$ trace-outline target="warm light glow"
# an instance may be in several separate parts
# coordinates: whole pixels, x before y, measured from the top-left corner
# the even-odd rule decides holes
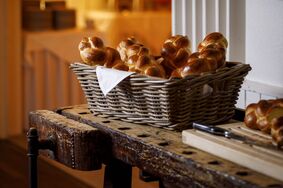
[[[40,0],[40,10],[45,10],[46,8],[45,0]]]

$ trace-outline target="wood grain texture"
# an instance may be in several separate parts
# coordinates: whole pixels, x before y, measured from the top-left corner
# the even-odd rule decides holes
[[[101,143],[104,139],[101,135],[100,131],[95,128],[86,125],[67,118],[59,115],[51,111],[41,110],[30,113],[30,126],[37,128],[39,134],[39,138],[42,140],[51,138],[55,140],[55,147],[54,151],[44,151],[43,154],[60,162],[72,168],[80,170],[95,170],[101,168],[101,154],[102,153]]]
[[[40,133],[47,132],[41,127],[47,127],[52,123],[56,130],[56,134],[62,135],[57,141],[59,145],[63,145],[62,152],[72,151],[68,146],[69,138],[72,132],[83,130],[98,130],[104,140],[95,142],[89,145],[84,145],[82,152],[90,151],[97,149],[95,154],[90,155],[93,161],[101,160],[103,163],[108,164],[114,158],[139,168],[161,179],[165,187],[176,187],[180,188],[191,187],[270,187],[283,187],[283,183],[279,181],[249,169],[184,144],[181,139],[181,133],[155,128],[150,126],[140,125],[119,121],[109,118],[95,116],[88,110],[86,105],[69,107],[57,109],[58,114],[48,111],[36,111],[31,114],[31,125],[37,125]],[[86,160],[75,161],[77,166],[83,166],[87,169],[92,164]],[[56,155],[57,161],[69,161],[69,156],[63,155]],[[73,147],[81,146],[81,142],[70,142],[75,144]],[[75,153],[75,156],[82,157],[79,153]],[[95,143],[99,144],[99,147]]]
[[[129,164],[136,166],[141,169],[146,171],[155,176],[160,177],[163,181],[176,187],[263,187],[272,186],[283,187],[282,182],[256,172],[249,169],[199,150],[182,143],[181,137],[181,133],[174,132],[148,126],[127,123],[107,118],[97,117],[90,113],[86,106],[77,106],[64,109],[57,111],[64,116],[89,125],[98,129],[106,135],[110,137],[112,143],[111,148],[112,156]],[[103,156],[106,158],[110,156]]]

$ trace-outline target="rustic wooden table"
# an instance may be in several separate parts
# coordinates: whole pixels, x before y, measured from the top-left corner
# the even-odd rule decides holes
[[[100,169],[102,164],[106,164],[104,187],[131,187],[131,167],[136,166],[153,177],[157,177],[161,183],[161,187],[219,187],[283,187],[283,182],[271,178],[236,164],[191,147],[182,143],[181,137],[181,133],[169,131],[144,125],[139,125],[120,121],[102,115],[98,116],[91,114],[86,105],[73,106],[61,108],[55,111],[39,110],[30,113],[30,126],[35,127],[38,133],[39,143],[36,149],[48,149],[41,153],[61,163],[78,170],[95,170]],[[33,129],[29,134],[30,146],[34,145],[32,135],[35,133]],[[30,153],[34,152],[31,146]]]

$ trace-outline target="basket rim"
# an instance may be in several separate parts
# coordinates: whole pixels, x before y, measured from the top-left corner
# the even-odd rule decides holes
[[[213,75],[218,72],[227,69],[235,69],[241,67],[246,67],[250,72],[251,68],[250,64],[243,63],[234,61],[226,61],[226,65],[228,65],[229,66],[222,67],[212,72],[206,72],[199,75],[189,75],[183,78],[172,78],[166,79],[158,77],[154,77],[137,73],[135,72],[129,76],[131,79],[135,79],[137,82],[139,78],[140,79],[145,82],[151,83],[166,84],[174,84],[181,83],[185,81],[194,80],[198,80],[198,78],[202,78],[208,76]],[[87,70],[83,70],[86,72],[92,73],[96,73],[96,67],[98,66],[94,66],[88,65],[82,62],[75,62],[70,64],[70,68],[73,69],[79,66],[81,67],[90,68]]]

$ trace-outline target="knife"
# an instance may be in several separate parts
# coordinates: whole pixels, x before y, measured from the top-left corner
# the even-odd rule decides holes
[[[254,140],[245,136],[240,135],[235,133],[231,131],[220,127],[208,125],[203,124],[194,122],[193,124],[193,128],[197,130],[201,131],[218,136],[221,136],[229,139],[233,139],[239,141],[240,141],[251,146],[256,146],[263,147],[269,149],[275,150],[279,150],[281,149],[273,145],[266,143]]]

